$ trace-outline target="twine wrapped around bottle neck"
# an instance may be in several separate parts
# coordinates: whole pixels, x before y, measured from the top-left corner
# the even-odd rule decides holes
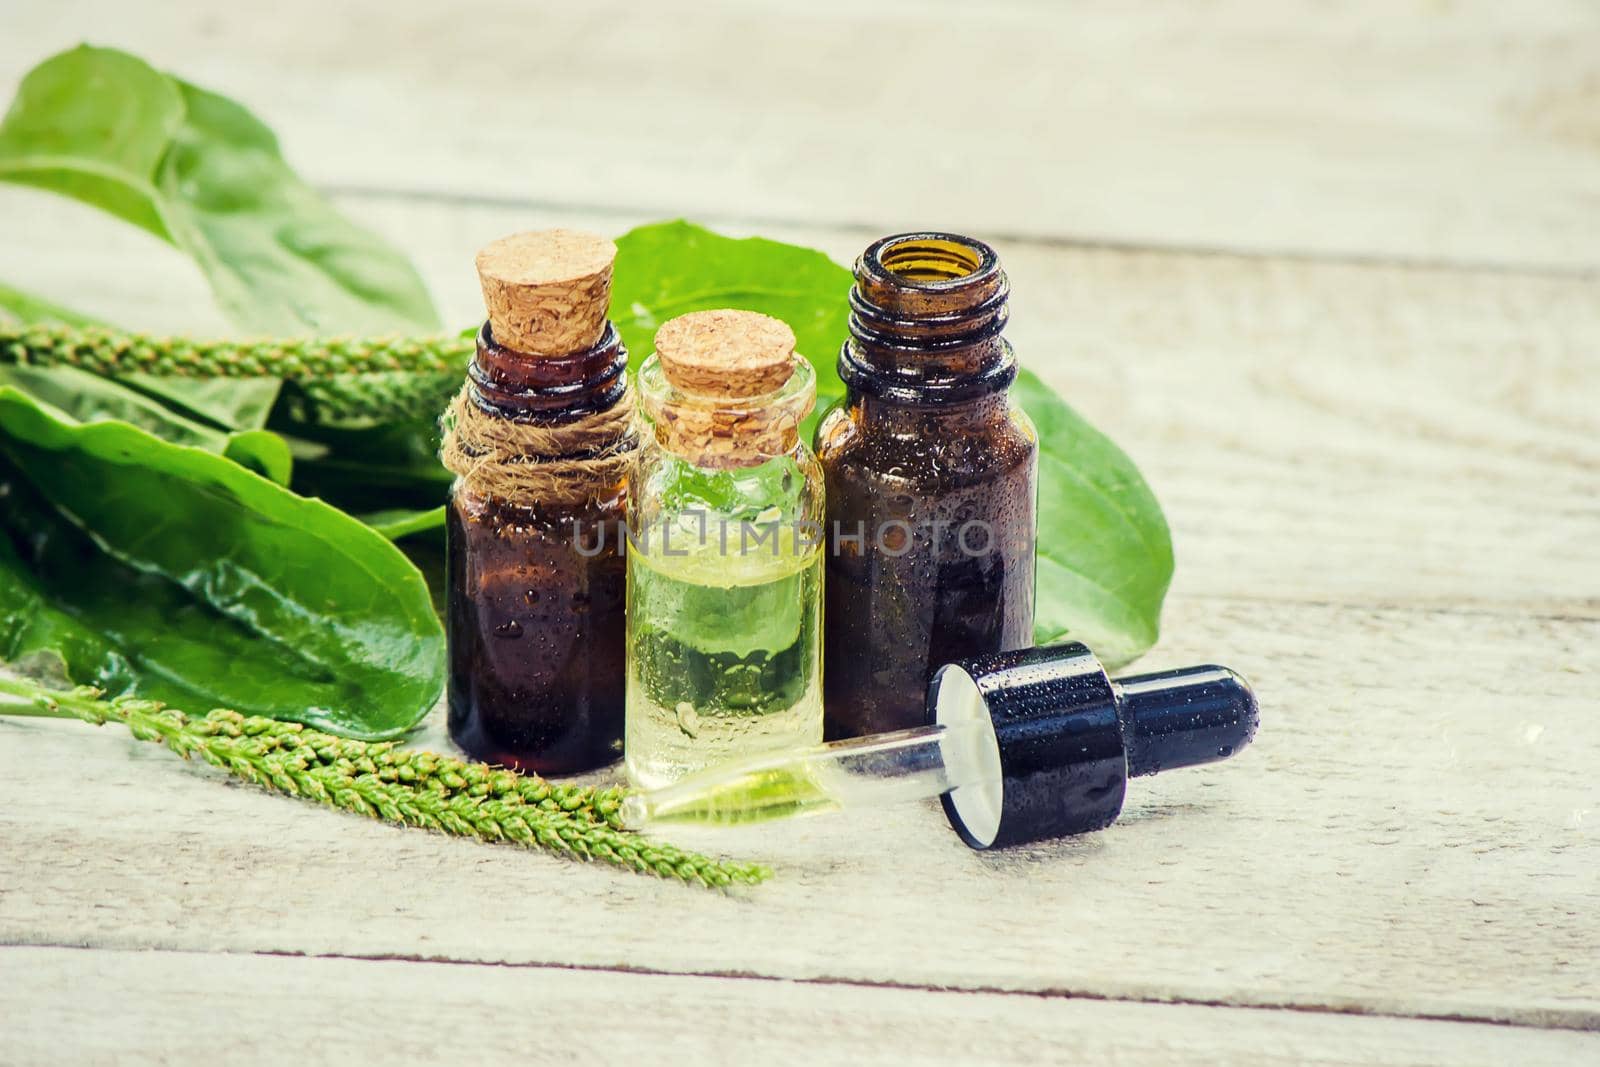
[[[558,229],[514,234],[489,244],[477,254],[476,263],[488,316],[467,381],[443,417],[441,460],[468,493],[514,506],[577,505],[613,498],[623,487],[627,469],[638,444],[632,388],[625,381],[626,353],[606,318],[616,246],[610,240],[584,232]],[[571,417],[612,396],[621,376],[622,394],[605,409]],[[537,404],[528,398],[542,394]]]
[[[631,384],[616,404],[601,412],[553,425],[514,420],[486,412],[473,400],[470,382],[457,394],[440,424],[444,432],[441,459],[445,467],[459,478],[462,488],[474,495],[524,507],[553,504],[569,506],[608,497],[621,488],[638,443]]]

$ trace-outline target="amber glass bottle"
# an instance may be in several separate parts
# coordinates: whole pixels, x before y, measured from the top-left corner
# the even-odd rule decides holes
[[[919,726],[925,719],[925,691],[933,669],[958,659],[1030,646],[1032,637],[1037,444],[1033,426],[1007,394],[1016,373],[1015,355],[1003,335],[1009,284],[991,247],[954,234],[920,233],[887,237],[871,245],[856,263],[848,339],[838,360],[847,398],[824,419],[817,433],[817,452],[825,473],[830,549],[826,573],[824,681],[827,737],[835,739]]]
[[[547,774],[579,772],[611,763],[621,756],[625,701],[624,637],[625,575],[621,530],[626,510],[626,470],[634,445],[626,393],[627,352],[605,314],[614,244],[601,238],[561,230],[510,237],[482,251],[477,261],[491,317],[480,333],[453,431],[464,442],[453,462],[448,438],[445,459],[458,474],[448,509],[449,728],[454,741],[476,759]]]

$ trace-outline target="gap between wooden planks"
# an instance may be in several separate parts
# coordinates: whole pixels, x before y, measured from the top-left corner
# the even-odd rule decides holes
[[[1581,279],[1016,244],[1003,249],[1018,290],[1013,333],[1026,361],[1059,386],[1139,459],[1172,517],[1180,563],[1163,645],[1144,666],[1214,658],[1244,668],[1260,685],[1269,722],[1255,750],[1213,778],[1140,782],[1127,822],[1112,834],[1022,860],[973,861],[929,813],[898,813],[839,847],[819,826],[773,842],[801,882],[761,891],[779,910],[752,921],[788,929],[796,899],[856,898],[857,923],[882,923],[879,878],[897,886],[896,898],[982,922],[980,902],[917,893],[958,873],[988,899],[1030,900],[1068,926],[1029,953],[1024,916],[1005,916],[997,959],[974,950],[961,964],[937,953],[917,963],[928,982],[1050,986],[1113,996],[1214,999],[1592,1025],[1596,899],[1583,873],[1594,868],[1591,718],[1597,585],[1595,410],[1596,286]],[[417,861],[450,885],[464,877],[455,864],[487,864],[533,899],[580,878],[558,910],[673,890],[446,843],[349,836],[383,830],[303,822],[330,816],[258,806],[285,803],[256,797],[234,816],[253,825],[270,809],[284,834],[313,832],[324,854],[355,847],[341,882]],[[476,245],[510,229],[565,222],[615,229],[620,220],[356,197],[346,207],[408,241],[453,323],[479,314],[464,258]],[[205,292],[188,268],[135,235],[97,231],[79,215],[67,227],[100,244],[109,304],[143,303],[147,324],[184,324],[207,314]],[[30,256],[43,289],[82,281],[82,261],[48,240],[77,209],[39,198],[7,239]],[[278,886],[297,862],[216,837],[196,852],[172,843],[172,826],[158,834],[195,881],[214,882],[237,866]],[[1142,908],[1162,914],[1155,945],[1116,948],[1137,964],[1066,977],[1047,949],[1071,961],[1079,924],[1126,930],[1150,923]],[[423,904],[423,920],[378,925],[376,942],[395,952],[433,936],[473,959],[508,955],[480,946],[498,937]],[[808,942],[761,953],[800,973],[834,973],[827,924],[811,923]],[[261,942],[337,950],[340,901]],[[98,943],[167,945],[161,924],[134,913],[126,924],[95,927]],[[76,738],[41,753],[19,745],[14,782],[36,779],[39,766],[77,767]],[[699,948],[656,944],[663,967],[727,968],[716,938]],[[218,901],[201,901],[209,937],[256,946]],[[857,231],[782,232],[847,259],[864,239]],[[108,846],[75,830],[52,881]],[[125,872],[101,867],[73,899],[86,910]],[[877,957],[903,966],[911,928],[893,926]],[[1207,806],[1219,787],[1250,801],[1219,821]],[[905,885],[894,858],[926,853],[933,868]],[[537,937],[509,955],[572,963]],[[127,748],[113,744],[100,770],[115,779]],[[1231,899],[1247,911],[1263,898],[1266,914],[1221,915]],[[496,898],[480,886],[472,906],[493,915]],[[270,907],[260,917],[279,930],[287,919]],[[20,917],[16,937],[44,936]]]
[[[1600,854],[1587,820],[1597,806],[1592,769],[1600,740],[1587,679],[1562,668],[1600,638],[1599,622],[1186,599],[1175,603],[1171,638],[1151,666],[1198,659],[1217,646],[1259,686],[1266,721],[1257,743],[1230,764],[1137,781],[1123,822],[1102,834],[990,856],[966,851],[933,808],[915,805],[855,816],[801,821],[746,835],[699,835],[684,842],[772,861],[779,878],[735,900],[597,868],[375,825],[219,783],[115,732],[66,723],[0,723],[0,943],[408,957],[798,978],[1454,1018],[1573,1028],[1600,1027],[1600,890],[1593,878]]]
[[[771,846],[796,876],[727,921],[726,903],[528,857],[406,836],[207,783],[115,741],[7,731],[5,784],[46,790],[60,809],[17,808],[55,831],[8,830],[4,869],[29,875],[0,902],[7,935],[182,946],[436,943],[465,958],[628,953],[605,938],[625,928],[668,965],[726,966],[729,954],[780,970],[906,968],[934,982],[1091,983],[1103,996],[1182,996],[1594,1025],[1594,867],[1593,619],[1600,611],[1596,557],[1596,289],[1591,279],[1012,244],[1002,248],[1019,289],[1012,335],[1031,364],[1136,455],[1176,528],[1180,572],[1159,661],[1223,658],[1255,675],[1270,715],[1259,746],[1234,768],[1153,782],[1115,834],[987,862],[964,855],[927,811],[869,820],[844,848],[817,824]],[[1113,137],[1096,117],[1042,188],[974,198],[969,155],[933,161],[934,179],[914,194],[768,138],[737,113],[676,155],[605,118],[640,105],[591,88],[599,105],[580,128],[555,125],[535,162],[504,159],[504,142],[461,143],[457,118],[483,104],[466,65],[441,61],[433,95],[396,93],[386,73],[340,64],[355,23],[323,23],[326,53],[294,57],[298,42],[245,29],[261,54],[242,55],[231,22],[197,54],[188,12],[95,24],[263,110],[313,177],[347,184],[463,188],[527,195],[638,204],[636,170],[562,167],[561,158],[646,157],[669,171],[657,210],[870,221],[875,229],[939,220],[986,229],[1372,256],[1441,257],[1560,270],[1592,268],[1593,151],[1586,145],[1584,19],[1573,5],[1540,5],[1538,19],[1412,15],[1376,50],[1359,13],[1329,32],[1290,9],[1262,24],[1263,5],[1233,4],[1206,20],[1289,47],[1239,46],[1263,61],[1183,115],[1146,96],[1106,120],[1139,120]],[[344,201],[417,254],[453,320],[478,316],[464,264],[483,239],[572,214],[355,197]],[[180,327],[215,321],[187,266],[153,271],[138,257],[101,256],[109,304]],[[5,240],[15,261],[81,290],[83,247],[30,215]],[[1189,43],[1170,10],[1151,22],[1077,21],[1086,38],[1125,31],[1191,90],[1209,70],[1170,63]],[[1267,154],[1215,155],[1261,99],[1272,100]],[[565,932],[505,911],[507,900],[546,903],[566,917],[602,901],[605,919]],[[1327,95],[1271,92],[1275,80],[1322,62],[1339,69]],[[416,901],[362,883],[388,864],[397,885],[421,871],[438,892]],[[826,9],[810,29],[835,39],[844,18],[870,49],[884,26]],[[864,233],[806,227],[789,233],[849,258]],[[992,146],[1016,174],[1043,157],[1004,129]],[[854,131],[828,123],[825,140],[859,162],[877,159]],[[58,798],[87,768],[119,788]],[[646,24],[629,47],[693,49]],[[283,843],[277,852],[229,839],[229,822]],[[920,944],[975,920],[984,936]],[[1064,62],[1072,85],[1116,85]],[[666,78],[716,68],[652,63]],[[396,141],[397,107],[422,136]],[[1026,911],[980,925],[998,901]],[[82,9],[39,9],[30,18],[81,18]],[[1234,117],[1203,111],[1239,91]],[[167,803],[216,824],[195,832]],[[867,939],[839,958],[840,931]],[[1042,936],[1025,921],[1040,914],[1058,923]],[[463,20],[429,26],[466,40]],[[1514,63],[1460,62],[1463,50]],[[717,87],[677,82],[692,98]]]
[[[85,37],[123,47],[257,110],[282,137],[290,159],[318,185],[510,196],[552,203],[805,223],[821,219],[891,230],[939,225],[986,232],[1194,247],[1590,270],[1600,265],[1593,206],[1600,192],[1599,17],[1582,0],[1434,4],[1221,2],[918,4],[914,0],[684,3],[509,4],[501,0],[367,5],[288,0],[265,9],[180,2],[141,12],[107,0],[27,6],[12,17],[0,49],[0,84],[10,85],[38,60]]]
[[[15,1064],[58,1063],[62,1037],[71,1034],[76,1063],[91,1064],[160,1057],[176,1060],[347,1062],[351,1049],[382,1048],[414,1061],[469,1061],[560,1051],[568,1061],[619,1063],[670,1050],[676,1061],[735,1062],[759,1044],[764,1056],[810,1063],[894,1064],[962,1061],[1005,1064],[1135,1061],[1155,1067],[1188,1063],[1422,1065],[1572,1064],[1596,1053],[1600,1036],[1482,1025],[1189,1006],[1112,1003],[749,980],[396,962],[12,948],[0,950],[0,978],[16,987],[9,1011],[31,1023],[8,1042],[7,1058]],[[204,1004],[208,1022],[191,1030],[172,1022],[174,1003]],[[92,1022],[83,1008],[97,1004]]]
[[[1008,243],[1000,247],[1014,287],[1011,335],[1022,359],[1135,458],[1161,500],[1175,534],[1177,593],[1335,603],[1528,612],[1557,617],[1600,616],[1600,280],[1458,270]],[[125,325],[163,330],[225,331],[193,266],[149,237],[41,193],[0,189],[0,209],[16,220],[0,237],[0,253],[30,266],[28,286]],[[645,220],[641,215],[589,215],[370,196],[343,198],[340,206],[400,242],[422,270],[452,328],[471,324],[483,315],[470,255],[483,243],[513,230],[565,223],[616,233]],[[871,236],[861,231],[809,227],[771,235],[815,246],[848,263]],[[85,289],[85,273],[106,279],[100,289]],[[80,249],[92,244],[98,252],[87,268]]]

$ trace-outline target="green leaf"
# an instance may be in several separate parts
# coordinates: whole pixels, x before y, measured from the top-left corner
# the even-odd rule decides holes
[[[439,438],[436,423],[431,418],[364,429],[348,429],[273,422],[273,428],[288,435],[297,457],[293,489],[303,495],[319,497],[354,515],[396,509],[432,511],[444,504],[453,477],[438,460]]]
[[[76,312],[37,296],[0,283],[0,319],[25,323],[52,322],[75,326],[86,326],[101,325],[89,316]]]
[[[1086,642],[1113,666],[1129,661],[1151,647],[1157,639],[1161,606],[1174,569],[1170,535],[1157,501],[1128,457],[1030,372],[1023,370],[1012,393],[1038,428],[1040,443],[1038,556],[1035,639],[1042,643],[1067,636]],[[759,238],[732,239],[683,221],[642,226],[620,238],[611,311],[636,362],[653,350],[653,332],[667,319],[689,311],[728,307],[759,311],[788,321],[796,332],[799,351],[813,363],[819,380],[819,413],[845,392],[836,370],[837,355],[847,335],[847,297],[852,273],[816,251]]]
[[[219,429],[184,416],[139,391],[114,380],[71,367],[44,368],[0,365],[0,385],[9,385],[58,410],[62,417],[81,423],[121,420],[167,441],[223,455],[285,486],[290,482],[293,459],[288,444],[281,436],[261,429],[235,433]]]
[[[363,522],[390,540],[398,540],[434,530],[442,530],[446,522],[445,507],[441,506],[426,510],[404,509],[387,509],[358,516]]]
[[[258,430],[264,427],[278,397],[282,382],[277,378],[190,379],[139,373],[120,377],[116,380],[178,410],[223,429],[236,430]]]
[[[796,331],[797,351],[811,362],[817,373],[818,403],[801,431],[809,436],[824,411],[844,394],[837,370],[837,354],[847,332],[849,272],[818,251],[761,238],[732,239],[683,220],[641,226],[619,238],[610,310],[636,369],[653,350],[654,332],[670,318],[693,311],[726,308],[756,311],[784,320]]]
[[[47,60],[24,77],[11,108],[0,128],[0,178],[61,193],[106,210],[166,240],[173,239],[160,214],[153,178],[170,142],[184,122],[183,104],[175,83],[137,58],[112,50],[82,46]]]
[[[289,169],[270,130],[245,109],[223,97],[161,73],[132,55],[111,49],[81,46],[48,59],[26,75],[0,130],[0,179],[47,189],[96,206],[145,229],[188,253],[200,265],[224,311],[242,328],[267,333],[383,332],[438,327],[438,317],[415,269],[387,243],[345,218]]]
[[[260,430],[277,390],[277,380],[190,380],[134,375],[118,381],[71,367],[46,368],[0,365],[0,384],[19,388],[80,422],[124,420],[166,440],[222,454],[281,484],[289,484],[293,461],[287,443],[277,435]],[[90,318],[0,284],[0,317],[25,322],[53,321],[76,325],[92,325]],[[184,407],[201,409],[201,420],[180,413]],[[203,421],[206,411],[219,417]],[[266,406],[258,411],[252,409],[264,401]]]
[[[1158,502],[1129,457],[1102,433],[1093,427],[1030,371],[1021,371],[1012,393],[1035,424],[1040,441],[1036,586],[1035,641],[1041,644],[1067,637],[1085,642],[1111,667],[1122,666],[1152,647],[1158,638],[1161,608],[1175,568],[1170,533]]]
[[[289,486],[292,480],[293,460],[287,442],[278,434],[265,430],[247,430],[228,434],[221,452],[223,456],[259,474],[280,486]]]
[[[444,639],[421,574],[396,548],[372,530],[321,502],[302,498],[210,452],[169,443],[121,422],[74,425],[14,388],[0,388],[0,647],[0,660],[17,661],[54,654],[64,660],[71,678],[118,693],[133,692],[198,709],[220,706],[302,722],[360,738],[393,737],[412,727],[431,708],[443,685]]]

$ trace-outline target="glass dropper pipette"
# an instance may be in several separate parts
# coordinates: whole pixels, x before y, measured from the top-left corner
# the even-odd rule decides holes
[[[671,785],[626,796],[621,811],[624,824],[632,828],[674,823],[733,825],[932,797],[982,780],[981,768],[966,755],[977,746],[978,723],[952,727],[928,726],[736,760],[689,776]]]
[[[1256,703],[1247,684],[1234,671],[1212,665],[1111,680],[1084,645],[1069,644],[994,655],[940,669],[929,689],[933,725],[736,760],[690,776],[672,785],[627,796],[621,811],[624,824],[634,829],[666,824],[734,825],[940,796],[954,827],[972,847],[983,848],[1102,828],[1119,814],[1128,777],[1223,759],[1249,743],[1257,724]]]

